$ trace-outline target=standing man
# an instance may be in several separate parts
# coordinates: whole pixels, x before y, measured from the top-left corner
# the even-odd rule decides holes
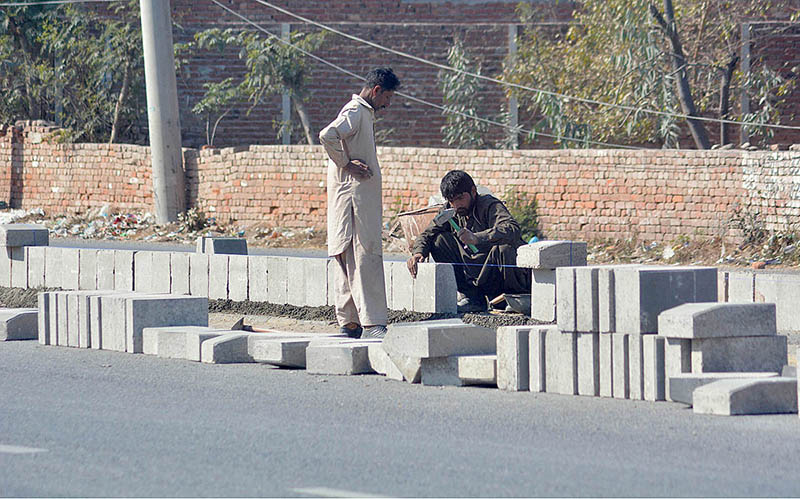
[[[374,136],[375,112],[389,107],[392,96],[401,83],[390,68],[379,68],[368,72],[363,88],[341,110],[337,118],[320,132],[320,140],[328,155],[327,190],[328,199],[327,228],[328,255],[335,258],[335,302],[337,319],[342,332],[351,337],[382,338],[386,335],[387,314],[382,253],[382,180]]]

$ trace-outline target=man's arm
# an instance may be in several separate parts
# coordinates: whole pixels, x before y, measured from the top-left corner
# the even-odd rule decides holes
[[[412,256],[408,259],[407,264],[409,271],[413,277],[416,277],[417,269],[417,264],[428,257],[434,241],[437,235],[442,232],[449,230],[449,225],[445,227],[438,226],[432,220],[424,231],[417,236],[411,252]],[[441,208],[439,212],[440,212],[445,208]]]
[[[518,223],[511,215],[503,203],[498,200],[494,200],[488,207],[486,211],[486,221],[489,228],[474,234],[478,241],[476,244],[487,244],[491,245],[508,244],[512,244],[519,241],[521,237],[521,230]]]
[[[350,109],[343,112],[330,124],[321,131],[319,137],[321,142],[330,158],[338,167],[347,171],[359,179],[365,179],[372,176],[372,171],[368,165],[359,159],[351,157],[346,143],[357,132],[360,120],[358,109]]]

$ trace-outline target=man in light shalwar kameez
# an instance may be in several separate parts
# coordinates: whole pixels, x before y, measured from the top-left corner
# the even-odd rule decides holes
[[[377,68],[368,73],[363,87],[342,109],[336,119],[320,132],[320,140],[328,155],[327,190],[328,201],[327,224],[328,255],[335,258],[334,274],[336,316],[342,332],[351,337],[382,338],[386,333],[387,315],[382,252],[382,178],[377,156],[374,133],[375,112],[387,107],[400,82],[390,68]]]

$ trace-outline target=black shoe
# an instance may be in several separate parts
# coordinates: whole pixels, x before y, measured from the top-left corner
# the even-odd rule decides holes
[[[466,297],[458,301],[457,306],[457,313],[461,314],[468,313],[483,313],[487,311],[487,303],[485,297]]]
[[[366,328],[361,335],[361,339],[382,339],[386,336],[387,332],[386,326],[381,325],[377,325]]]
[[[350,338],[360,338],[362,334],[362,327],[358,326],[354,328],[347,328],[346,326],[342,326],[340,330],[340,334],[344,334]]]

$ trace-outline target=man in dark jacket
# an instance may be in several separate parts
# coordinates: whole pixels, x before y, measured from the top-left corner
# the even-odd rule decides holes
[[[519,225],[512,217],[503,203],[492,195],[478,195],[473,179],[464,171],[454,170],[447,173],[441,181],[441,193],[447,201],[443,209],[453,208],[457,211],[454,219],[460,228],[457,233],[449,223],[438,225],[433,221],[417,238],[407,265],[412,276],[416,277],[418,263],[430,256],[438,263],[453,263],[458,291],[464,296],[458,303],[458,313],[487,311],[487,301],[503,293],[531,293],[531,270],[516,267],[516,250],[525,243],[521,238]],[[469,246],[477,247],[477,253]]]

